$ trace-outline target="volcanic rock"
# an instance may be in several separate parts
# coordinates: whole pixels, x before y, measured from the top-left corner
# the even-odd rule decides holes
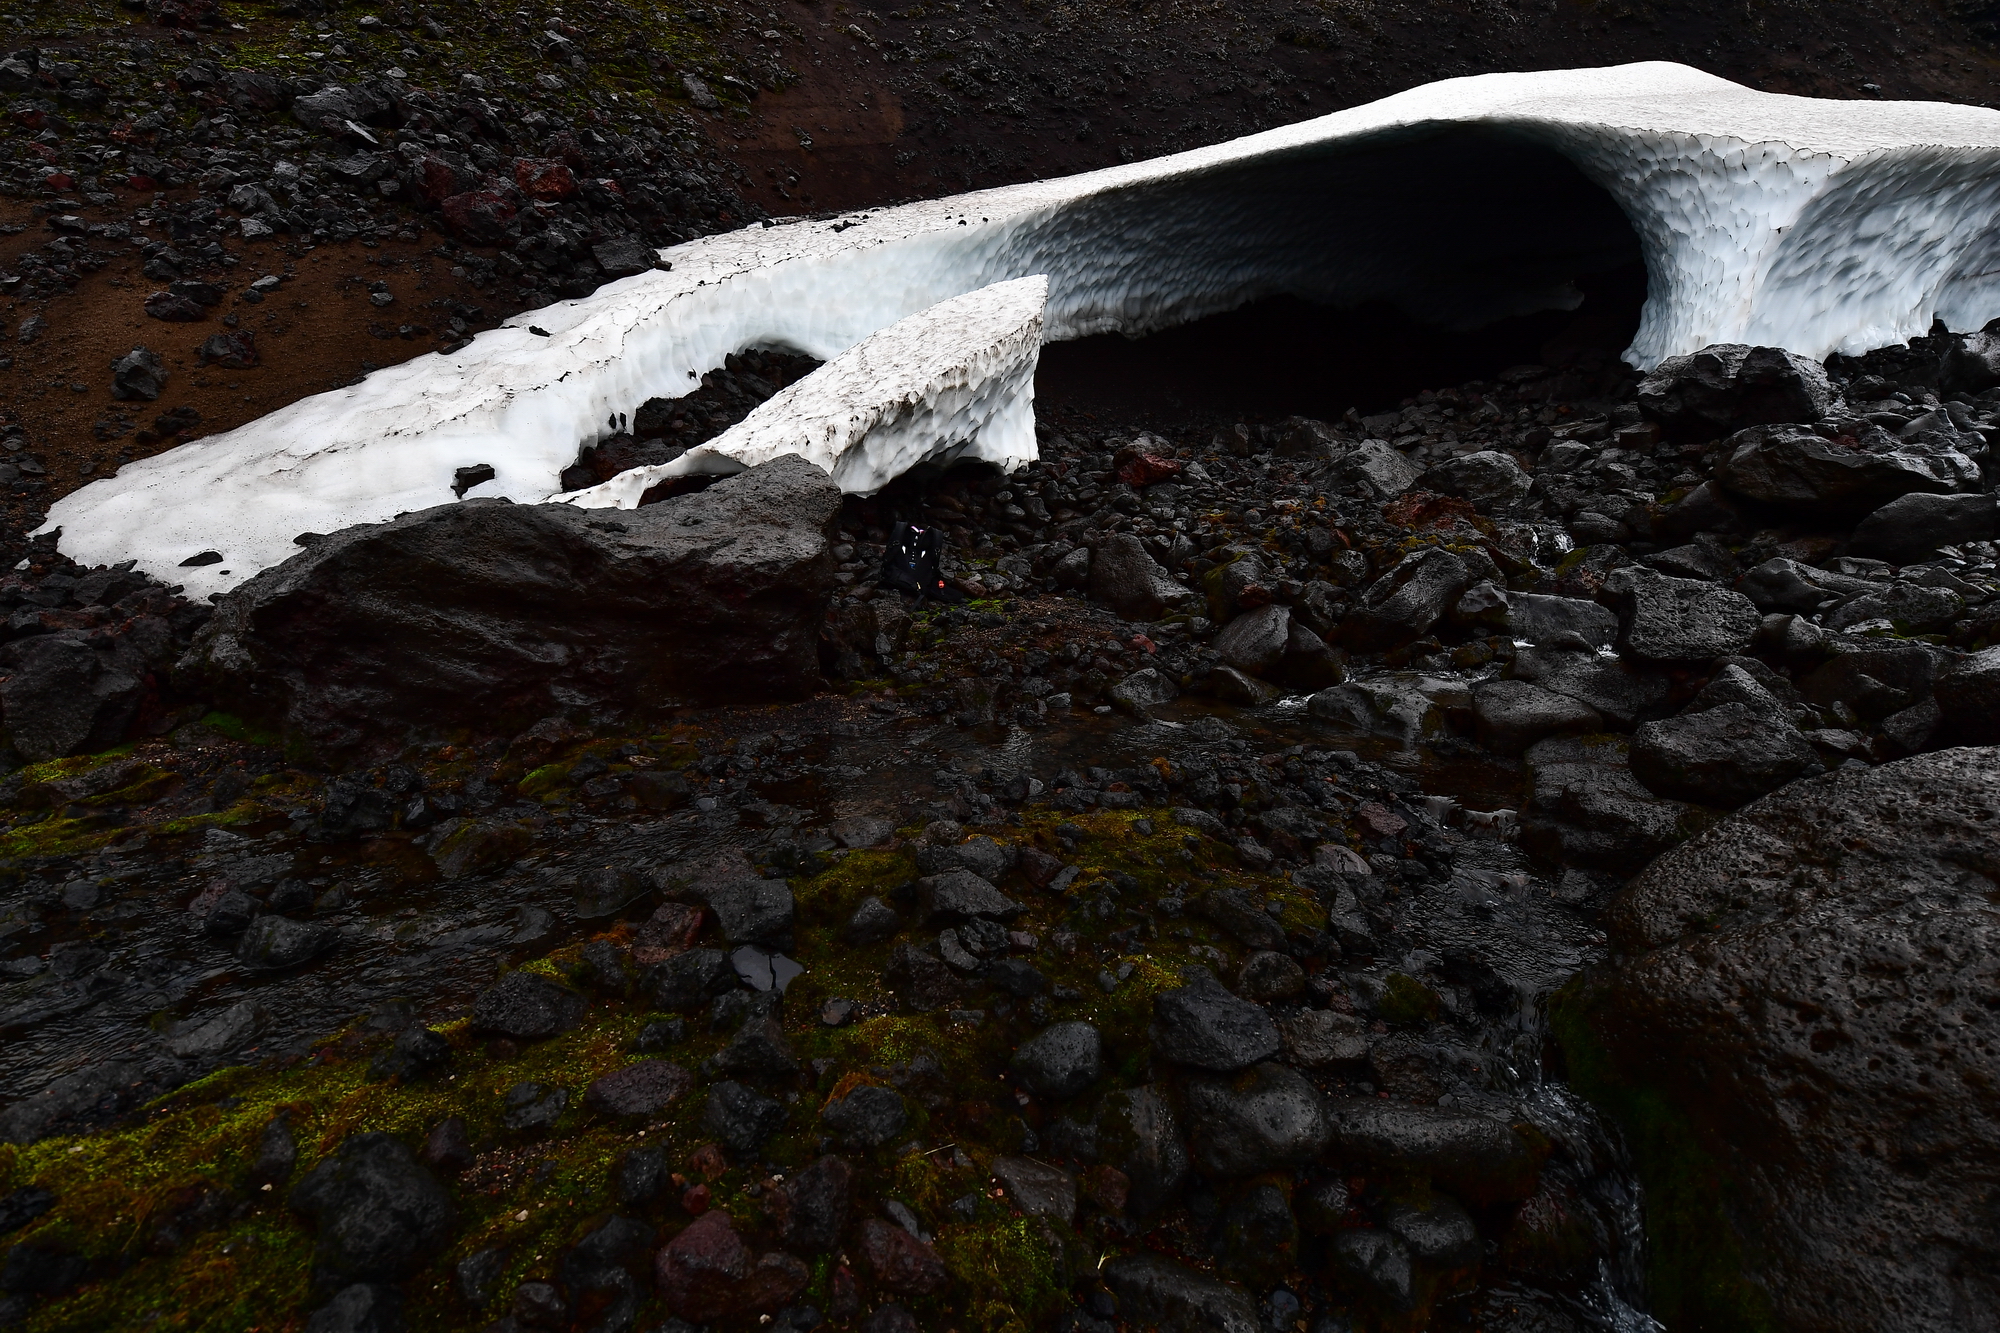
[[[1243,1290],[1199,1275],[1159,1255],[1143,1252],[1121,1257],[1105,1265],[1102,1274],[1105,1284],[1118,1296],[1120,1313],[1131,1323],[1182,1333],[1259,1333],[1262,1327],[1253,1301]]]
[[[1709,438],[1761,423],[1819,421],[1838,399],[1820,363],[1779,348],[1716,343],[1693,353],[1666,359],[1639,383],[1637,395],[1641,410],[1678,438]]]
[[[1988,494],[1941,495],[1917,492],[1897,498],[1868,515],[1856,528],[1848,549],[1852,555],[1883,560],[1899,565],[1934,559],[1940,546],[1990,540],[2000,535],[2000,501]]]
[[[1097,1028],[1089,1022],[1071,1021],[1051,1025],[1016,1049],[1011,1061],[1012,1070],[1030,1090],[1059,1102],[1076,1096],[1097,1080],[1103,1069],[1102,1041]]]
[[[1090,597],[1106,605],[1128,620],[1154,621],[1197,600],[1197,595],[1171,578],[1147,552],[1138,537],[1126,532],[1109,537],[1097,548],[1090,564],[1088,582]]]
[[[191,684],[223,691],[315,745],[342,752],[386,735],[455,725],[503,731],[578,707],[641,712],[702,700],[797,698],[818,681],[817,639],[833,583],[826,533],[840,500],[832,479],[795,456],[786,456],[686,496],[619,512],[474,499],[336,533],[228,593],[178,670]]]
[[[1459,557],[1442,547],[1427,546],[1406,556],[1367,588],[1356,611],[1341,625],[1343,645],[1356,652],[1381,652],[1419,637],[1448,612],[1474,580],[1471,571]]]
[[[1329,1130],[1320,1094],[1295,1071],[1274,1063],[1265,1063],[1239,1078],[1197,1078],[1185,1090],[1185,1104],[1196,1162],[1209,1174],[1227,1178],[1254,1176],[1267,1171],[1289,1171],[1312,1161],[1328,1141]]]
[[[1716,472],[1716,481],[1735,494],[1774,505],[1844,513],[1865,513],[1912,492],[1942,493],[1972,489],[1979,483],[1978,465],[1954,448],[1920,452],[1876,430],[1871,437],[1876,449],[1827,438],[1804,426],[1757,426],[1731,437],[1725,444],[1726,455]]]
[[[1202,975],[1179,988],[1159,992],[1154,998],[1154,1018],[1150,1036],[1157,1054],[1172,1062],[1220,1072],[1233,1072],[1269,1059],[1280,1051],[1279,1034],[1264,1008],[1231,994],[1214,977]]]
[[[1100,1160],[1122,1172],[1128,1182],[1128,1209],[1136,1218],[1151,1218],[1179,1197],[1190,1168],[1190,1158],[1168,1099],[1152,1086],[1116,1090],[1102,1099],[1094,1125],[1096,1145]]]
[[[2000,987],[2000,931],[1991,902],[1996,863],[1992,827],[2000,802],[2000,752],[1958,748],[1806,780],[1766,798],[1658,860],[1614,902],[1607,922],[1620,963],[1592,972],[1562,1004],[1574,1064],[1585,1040],[1598,1073],[1590,1092],[1618,1108],[1638,1099],[1685,1128],[1672,1162],[1641,1153],[1649,1188],[1686,1188],[1679,1163],[1700,1152],[1728,1193],[1698,1188],[1656,1225],[1656,1253],[1714,1256],[1706,1269],[1681,1273],[1678,1307],[1655,1310],[1672,1325],[1713,1323],[1745,1293],[1768,1308],[1773,1328],[1833,1332],[1954,1327],[1994,1302],[2000,1223],[1990,1204],[2000,1165],[2000,1116],[1989,1090],[2000,1080],[2000,1058],[1971,1006]]]
[[[416,1272],[447,1242],[454,1223],[453,1207],[445,1190],[402,1142],[384,1133],[363,1133],[350,1136],[298,1184],[289,1198],[293,1207],[312,1218],[318,1231],[315,1260],[328,1271],[359,1280],[397,1280]]]

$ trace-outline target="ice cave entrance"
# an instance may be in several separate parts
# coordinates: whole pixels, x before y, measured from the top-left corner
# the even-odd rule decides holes
[[[1302,415],[1332,420],[1352,406],[1365,414],[1389,408],[1425,388],[1490,378],[1510,366],[1531,363],[1595,371],[1620,358],[1638,330],[1648,288],[1639,238],[1613,198],[1560,153],[1501,129],[1450,127],[1416,134],[1404,130],[1365,150],[1343,142],[1283,163],[1254,161],[1207,187],[1224,196],[1242,193],[1312,229],[1302,268],[1274,290],[1251,289],[1238,307],[1136,338],[1114,333],[1052,343],[1043,349],[1035,386],[1038,403],[1082,410],[1236,413],[1249,419]]]

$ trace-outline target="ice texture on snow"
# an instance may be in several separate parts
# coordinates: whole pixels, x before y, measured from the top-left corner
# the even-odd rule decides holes
[[[68,554],[91,563],[131,559],[198,596],[222,590],[294,552],[293,539],[451,501],[456,469],[488,463],[496,478],[467,492],[538,503],[556,493],[561,469],[649,397],[683,394],[730,352],[762,345],[830,359],[898,320],[970,291],[1035,273],[1049,277],[1045,339],[1151,331],[1283,292],[1338,305],[1391,300],[1409,313],[1459,327],[1578,301],[1569,279],[1643,255],[1650,293],[1628,359],[1640,368],[1717,341],[1780,345],[1811,355],[1860,350],[1925,332],[1934,316],[1967,329],[2000,312],[2000,112],[1936,103],[1822,100],[1760,93],[1684,66],[1656,62],[1597,69],[1484,75],[1435,83],[1357,108],[1187,153],[1084,174],[827,219],[747,228],[664,251],[672,265],[520,317],[451,356],[427,355],[123,469],[57,502],[49,516]],[[181,560],[212,548],[225,562],[183,571]],[[867,490],[887,479],[848,472],[848,483]]]
[[[668,463],[630,469],[601,484],[554,498],[585,507],[632,509],[658,481],[693,474],[730,474],[794,452],[825,470],[848,493],[869,493],[920,463],[978,459],[1009,472],[1037,457],[1032,406],[1048,283],[1039,275],[994,285],[940,303],[875,333],[758,406],[739,424]]]

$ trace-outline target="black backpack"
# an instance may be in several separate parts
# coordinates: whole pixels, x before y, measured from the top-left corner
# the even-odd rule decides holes
[[[941,573],[942,542],[936,530],[898,521],[894,526],[883,559],[881,586],[915,595],[920,603],[927,598],[952,603],[964,600],[964,595],[945,581]]]

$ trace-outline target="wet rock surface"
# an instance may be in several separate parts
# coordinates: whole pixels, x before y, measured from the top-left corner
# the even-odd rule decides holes
[[[1619,1136],[1562,1084],[1539,1006],[1580,969],[1597,978],[1680,948],[1602,932],[1619,881],[1697,834],[1957,739],[1986,716],[1996,558],[1985,537],[1907,546],[1911,518],[1783,506],[1729,489],[1736,430],[1651,420],[1631,374],[1605,365],[1519,368],[1364,418],[1118,425],[1047,411],[1041,462],[1006,479],[960,469],[824,508],[805,700],[631,713],[597,693],[503,718],[495,707],[371,718],[361,690],[324,714],[385,744],[333,763],[259,729],[257,699],[159,665],[223,634],[165,590],[42,558],[12,579],[8,644],[131,622],[89,609],[138,597],[166,628],[148,697],[102,751],[28,753],[38,706],[0,686],[9,734],[0,1061],[22,1092],[0,1115],[22,1152],[20,1244],[57,1245],[136,1141],[163,1122],[190,1136],[165,1188],[119,1186],[168,1233],[120,1277],[95,1239],[75,1244],[76,1278],[22,1296],[50,1314],[182,1272],[197,1247],[274,1224],[296,1272],[310,1271],[328,1214],[270,1213],[365,1129],[401,1145],[450,1208],[405,1275],[347,1263],[285,1307],[320,1321],[652,1327],[671,1319],[922,1328],[967,1313],[1031,1327],[1614,1327],[1645,1299],[1640,1203]],[[1917,407],[1944,418],[1911,432],[1976,463],[1993,404],[1904,374],[1919,349],[1831,366],[1817,418],[1756,424],[1813,430]],[[951,598],[916,603],[882,582],[890,528],[915,519],[942,534]],[[614,517],[627,526],[728,497],[728,482]],[[1657,1274],[1691,1271],[1672,1248],[1652,1252]]]
[[[2000,761],[1990,749],[1951,749],[1874,768],[1840,772],[1789,786],[1660,858],[1615,900],[1606,919],[1625,962],[1591,972],[1571,997],[1580,1048],[1602,1052],[1596,1074],[1666,1097],[1690,1146],[1715,1160],[1727,1185],[1660,1181],[1674,1201],[1675,1224],[1654,1238],[1716,1281],[1687,1293],[1670,1317],[1709,1319],[1725,1308],[1765,1311],[1778,1328],[1924,1327],[1988,1300],[1992,1270],[1960,1259],[2000,1247],[1986,1198],[1993,1169],[1993,1107],[1980,1089],[1994,1052],[1988,997],[1995,983],[1992,824],[2000,794]],[[1802,1094],[1815,1105],[1810,1118],[1794,1114]],[[1740,1273],[1728,1272],[1733,1251],[1745,1256]]]

